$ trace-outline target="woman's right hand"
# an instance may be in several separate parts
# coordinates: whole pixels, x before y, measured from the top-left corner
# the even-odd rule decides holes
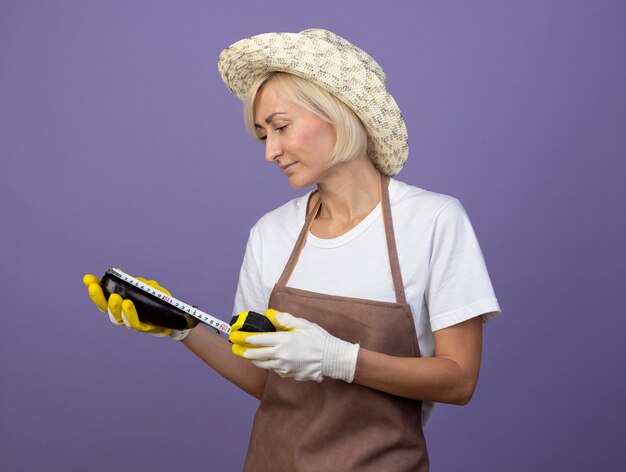
[[[131,329],[156,336],[168,336],[177,340],[181,340],[185,338],[189,330],[179,331],[165,328],[141,321],[132,300],[128,299],[124,299],[119,295],[115,293],[110,295],[107,302],[100,284],[100,279],[92,274],[86,274],[83,278],[83,282],[87,288],[89,296],[92,301],[100,311],[108,313],[109,318],[112,323],[118,325],[124,325]],[[166,294],[171,295],[169,291],[153,280],[148,280],[138,277],[137,279],[146,284]]]

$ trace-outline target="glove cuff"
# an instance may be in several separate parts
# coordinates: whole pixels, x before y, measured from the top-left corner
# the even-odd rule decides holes
[[[172,330],[170,334],[169,335],[170,338],[176,341],[182,341],[186,339],[189,335],[191,330],[190,329],[186,329],[184,330]]]
[[[360,348],[359,344],[353,344],[336,338],[328,340],[323,352],[322,367],[322,373],[323,377],[328,377],[344,381],[350,383],[353,381],[355,373],[358,354]]]

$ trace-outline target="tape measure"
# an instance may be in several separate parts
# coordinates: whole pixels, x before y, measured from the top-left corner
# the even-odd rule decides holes
[[[183,329],[190,328],[201,322],[227,335],[231,332],[231,326],[227,323],[206,313],[195,307],[175,298],[148,285],[116,268],[110,267],[101,281],[103,291],[107,297],[112,293],[118,293],[124,298],[129,298],[135,301],[139,298],[151,305],[151,314],[158,308],[159,301],[170,306],[178,316],[172,316],[172,312],[161,316],[161,320],[147,319],[141,319],[161,326],[176,329]],[[134,291],[133,288],[138,289],[151,298],[141,297],[141,292]],[[130,287],[119,284],[119,281],[126,282]],[[180,319],[186,325],[181,325]],[[190,316],[194,320],[189,320]],[[270,323],[271,327],[275,329]]]

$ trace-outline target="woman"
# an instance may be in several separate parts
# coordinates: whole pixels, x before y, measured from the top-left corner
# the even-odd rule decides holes
[[[334,33],[313,28],[299,33],[269,33],[242,40],[221,52],[218,66],[225,83],[244,103],[245,122],[250,133],[265,143],[265,160],[280,167],[294,189],[316,185],[316,191],[296,199],[263,216],[251,231],[238,285],[234,312],[264,311],[278,329],[276,333],[249,334],[233,329],[229,342],[200,327],[180,334],[140,322],[132,302],[113,295],[106,301],[94,275],[84,277],[93,301],[118,324],[178,339],[223,376],[261,401],[252,432],[245,470],[428,470],[428,457],[422,429],[435,402],[466,404],[474,392],[480,368],[482,323],[500,314],[476,236],[459,201],[451,197],[431,192],[391,179],[403,167],[408,155],[406,127],[396,103],[386,89],[384,72],[370,56]]]

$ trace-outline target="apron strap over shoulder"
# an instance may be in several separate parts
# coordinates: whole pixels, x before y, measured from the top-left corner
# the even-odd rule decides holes
[[[396,302],[402,304],[407,304],[404,290],[404,286],[401,273],[393,225],[388,187],[389,179],[381,175],[379,186],[381,204],[388,250],[395,293],[396,293]]]
[[[318,199],[313,209],[309,213],[306,218],[303,227],[295,244],[289,259],[278,282],[281,285],[286,286],[296,265],[313,222],[321,206],[321,199]],[[311,193],[312,198],[315,192]]]

